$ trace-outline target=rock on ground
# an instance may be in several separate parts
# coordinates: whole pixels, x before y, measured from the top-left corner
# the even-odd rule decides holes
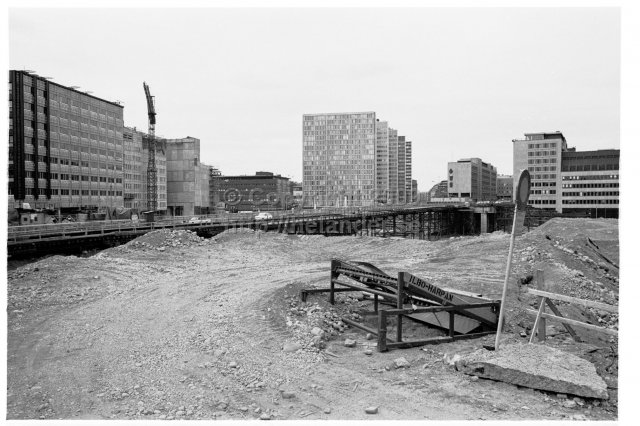
[[[536,389],[569,394],[592,398],[608,399],[607,386],[603,380],[596,372],[594,365],[587,361],[574,355],[566,353],[548,346],[536,344],[515,344],[501,346],[498,351],[479,350],[464,357],[456,363],[456,369],[468,374]]]

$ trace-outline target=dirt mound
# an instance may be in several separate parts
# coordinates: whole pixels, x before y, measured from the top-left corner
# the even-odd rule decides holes
[[[163,230],[154,231],[147,233],[127,243],[123,247],[127,249],[137,248],[138,249],[156,249],[159,251],[163,251],[168,248],[173,247],[179,247],[183,248],[201,245],[206,242],[205,238],[200,237],[194,232],[186,230],[175,230],[161,229]]]

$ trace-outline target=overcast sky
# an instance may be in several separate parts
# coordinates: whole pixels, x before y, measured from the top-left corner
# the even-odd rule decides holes
[[[156,98],[157,116],[156,133],[169,138],[192,136],[201,139],[201,161],[219,167],[224,174],[252,174],[256,171],[270,171],[302,180],[302,117],[303,113],[373,111],[413,142],[413,174],[422,192],[446,177],[446,162],[476,156],[496,166],[499,173],[512,174],[512,140],[528,132],[562,130],[570,145],[580,150],[619,148],[620,96],[620,10],[612,8],[480,9],[395,8],[352,9],[9,9],[9,64],[11,69],[30,69],[61,84],[75,86],[105,99],[123,101],[125,125],[147,130],[147,113],[142,81],[146,81]]]

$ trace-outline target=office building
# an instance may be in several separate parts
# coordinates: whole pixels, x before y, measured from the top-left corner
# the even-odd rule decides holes
[[[388,181],[389,189],[387,195],[387,204],[394,204],[399,203],[398,180],[399,159],[398,157],[399,143],[398,130],[390,128],[388,133],[389,135],[389,157],[388,161],[389,165],[388,172]]]
[[[619,165],[620,149],[609,149],[590,151],[575,151],[575,149],[570,149],[562,153],[561,174],[561,195],[558,199],[562,213],[580,213],[587,214],[592,217],[600,217],[617,218],[619,213]]]
[[[553,208],[560,212],[561,208],[558,202],[558,190],[561,184],[560,164],[562,157],[562,152],[567,150],[567,142],[561,131],[554,132],[525,133],[525,139],[513,139],[513,182],[514,200],[517,181],[521,170],[528,169],[531,177],[531,191],[529,199],[529,204],[535,207],[544,208]]]
[[[103,211],[123,205],[123,107],[119,104],[50,81],[31,72],[12,70],[9,74],[9,137],[8,156],[9,168],[8,207],[21,207],[23,203],[29,203],[31,208],[44,208],[58,210],[63,213],[80,211]]]
[[[415,202],[417,200],[412,196],[414,195],[412,173],[412,141],[406,141],[405,144],[405,192],[406,196],[405,203]]]
[[[398,168],[397,173],[398,175],[397,180],[398,184],[397,189],[398,199],[397,197],[398,203],[402,204],[407,203],[408,193],[407,195],[406,180],[406,141],[404,136],[398,136]]]
[[[496,182],[497,172],[495,167],[488,163],[484,162],[478,158],[470,158],[448,163],[448,194],[449,198],[462,198],[474,201],[492,201],[496,200]]]
[[[189,137],[178,139],[166,139],[166,163],[167,185],[167,214],[174,216],[186,216],[202,214],[206,214],[210,212],[209,194],[210,190],[209,186],[210,166],[200,162],[200,139]]]
[[[387,121],[377,121],[376,124],[376,202],[381,203],[387,203],[390,191],[389,184],[389,129]]]
[[[510,175],[498,175],[497,178],[496,196],[497,200],[505,200],[509,201],[513,199],[513,177]]]
[[[531,178],[531,193],[528,205],[539,208],[554,209],[560,213],[573,212],[601,217],[618,217],[619,198],[619,160],[620,150],[610,149],[591,151],[578,151],[574,148],[568,148],[566,139],[560,131],[550,133],[526,133],[524,139],[513,140],[514,154],[514,191],[519,170],[528,168]]]
[[[375,112],[363,112],[361,113],[305,114],[303,118],[303,189],[306,206],[360,206],[373,204],[376,181],[376,121]]]
[[[334,206],[364,206],[376,203],[410,203],[412,183],[411,144],[404,136],[398,136],[398,131],[389,127],[388,122],[377,120],[375,112],[307,114],[303,115],[303,198],[306,207]]]
[[[269,172],[256,172],[255,175],[220,176],[218,180],[218,198],[225,202],[225,210],[232,212],[270,210],[285,210],[294,207],[293,186],[289,183],[289,178]]]
[[[124,174],[124,208],[134,208],[139,212],[146,211],[150,208],[147,189],[147,172],[149,161],[149,136],[145,133],[139,131],[135,128],[124,127],[123,139],[124,143],[124,160],[123,164]],[[156,139],[155,147],[156,179],[157,203],[156,212],[165,213],[167,209],[167,185],[166,162],[166,141],[162,139]]]

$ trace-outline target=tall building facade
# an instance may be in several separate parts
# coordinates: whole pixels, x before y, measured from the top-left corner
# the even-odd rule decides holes
[[[404,136],[398,136],[398,161],[397,180],[398,184],[397,188],[398,198],[398,203],[407,203],[406,178],[406,142]]]
[[[559,190],[561,183],[560,165],[562,157],[562,152],[567,150],[567,142],[561,131],[553,132],[525,133],[525,139],[513,139],[513,176],[514,182],[513,187],[515,200],[516,180],[519,176],[521,170],[528,169],[531,177],[531,191],[529,199],[529,204],[535,207],[544,208],[553,208],[561,212],[561,207],[558,202]]]
[[[149,136],[145,133],[125,126],[123,135],[124,141],[124,207],[133,208],[139,211],[146,211],[149,206],[147,190],[147,173],[149,153]],[[162,213],[167,211],[167,185],[166,162],[166,141],[162,139],[156,139],[155,150],[155,160],[157,172],[156,188],[157,192],[157,211]]]
[[[389,181],[389,129],[387,121],[377,121],[376,124],[376,202],[381,203],[386,203],[390,192]]]
[[[376,112],[354,113],[304,114],[303,119],[303,189],[306,206],[362,206],[374,204],[375,199],[376,173]]]
[[[32,208],[46,208],[67,211],[109,209],[123,204],[123,107],[117,103],[105,100],[50,81],[31,72],[12,70],[9,74],[9,198],[9,207],[20,207],[22,203],[29,203]]]
[[[405,192],[406,196],[405,203],[411,203],[416,201],[413,186],[414,181],[412,178],[412,141],[406,141],[405,144]]]
[[[166,139],[167,205],[167,213],[173,216],[185,216],[209,213],[210,209],[209,194],[210,190],[209,185],[210,167],[200,162],[200,140],[192,137],[177,139]]]
[[[322,206],[365,206],[377,203],[411,203],[412,177],[411,143],[403,136],[398,136],[398,131],[389,127],[388,122],[377,119],[375,112],[308,114],[303,115],[303,183],[304,203],[305,207]]]
[[[478,158],[471,158],[448,163],[448,196],[458,198],[469,198],[475,201],[494,201],[496,198],[496,182],[497,172],[495,167],[488,163],[484,162]]]
[[[389,162],[388,173],[389,189],[387,195],[387,204],[394,204],[399,203],[398,184],[398,170],[399,166],[398,151],[399,143],[398,130],[389,128],[389,157],[388,164]]]

